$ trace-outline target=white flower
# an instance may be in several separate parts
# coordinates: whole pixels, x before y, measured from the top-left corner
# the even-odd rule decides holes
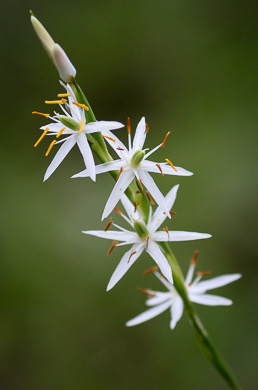
[[[95,181],[96,177],[95,164],[91,149],[86,134],[101,132],[104,137],[110,133],[110,130],[118,129],[124,126],[123,124],[113,121],[99,121],[86,123],[85,110],[88,110],[88,107],[77,102],[75,95],[72,89],[68,84],[66,85],[59,81],[66,89],[67,93],[57,95],[63,99],[55,101],[45,101],[49,104],[58,103],[63,112],[62,115],[55,113],[55,117],[52,117],[48,114],[42,114],[35,111],[33,113],[39,114],[51,119],[54,122],[41,127],[43,133],[34,146],[36,147],[46,134],[54,136],[58,139],[61,135],[65,135],[66,137],[58,141],[56,140],[52,141],[46,155],[48,155],[53,146],[59,143],[63,143],[48,168],[44,177],[44,181],[48,179],[68,154],[75,144],[77,144],[81,153],[90,178]]]
[[[171,314],[170,328],[174,329],[177,323],[180,319],[183,313],[184,307],[183,301],[172,284],[163,277],[159,272],[155,271],[154,273],[157,277],[167,288],[169,292],[162,292],[150,290],[142,290],[147,293],[150,298],[146,300],[146,305],[152,307],[126,323],[127,326],[134,326],[149,320],[155,317],[170,308]],[[242,274],[232,274],[219,276],[206,281],[200,281],[202,277],[205,273],[199,273],[195,280],[191,283],[193,277],[195,266],[195,261],[191,263],[185,280],[185,284],[190,301],[201,304],[211,306],[227,306],[233,303],[230,299],[214,295],[206,294],[206,291],[226,285],[241,278]]]
[[[102,216],[102,220],[110,214],[120,199],[127,188],[135,177],[145,186],[156,202],[169,217],[170,219],[169,210],[165,207],[164,197],[148,172],[183,176],[187,176],[192,175],[192,173],[180,167],[174,167],[172,163],[167,159],[168,163],[159,163],[147,160],[150,155],[165,144],[166,137],[164,141],[152,150],[145,154],[146,150],[143,150],[143,147],[147,133],[145,119],[143,116],[137,127],[132,146],[131,141],[131,135],[130,124],[128,127],[128,139],[129,149],[127,149],[121,141],[110,132],[110,138],[106,140],[114,149],[120,158],[115,161],[102,164],[96,166],[96,173],[98,174],[110,171],[120,170],[119,177],[113,189],[107,202]],[[78,177],[87,177],[90,173],[88,169],[73,176],[73,178]]]
[[[184,241],[208,238],[212,236],[208,234],[180,231],[168,231],[167,227],[164,231],[156,231],[166,218],[162,206],[157,208],[153,216],[151,206],[148,222],[146,225],[143,219],[125,195],[123,195],[121,200],[128,215],[128,218],[120,212],[123,217],[136,231],[129,231],[117,225],[110,221],[108,227],[112,224],[121,231],[107,231],[107,228],[103,231],[84,231],[83,233],[107,239],[113,240],[112,250],[116,246],[133,244],[130,250],[125,253],[112,276],[107,287],[107,291],[111,289],[124,275],[139,257],[144,250],[152,257],[168,280],[173,283],[171,268],[159,245],[155,242],[176,241]],[[171,209],[175,201],[177,192],[179,186],[175,185],[169,192],[164,199],[167,210]]]

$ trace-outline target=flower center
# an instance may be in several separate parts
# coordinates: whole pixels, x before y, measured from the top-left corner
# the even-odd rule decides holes
[[[149,233],[146,227],[142,222],[136,221],[134,223],[134,228],[136,232],[140,238],[141,240],[145,240],[149,237]]]
[[[145,151],[141,150],[137,150],[134,154],[131,159],[131,166],[134,168],[138,168],[145,155]]]
[[[57,118],[67,127],[68,127],[73,130],[82,132],[82,123],[83,121],[80,123],[77,122],[73,119],[63,115],[58,115]]]

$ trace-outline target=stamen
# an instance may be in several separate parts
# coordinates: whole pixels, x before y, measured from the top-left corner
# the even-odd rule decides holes
[[[137,208],[139,204],[138,202],[134,202],[134,207],[135,205],[134,212],[138,211],[137,210]]]
[[[37,146],[41,141],[47,133],[49,129],[50,128],[46,128],[43,133],[38,140],[34,145],[34,147],[38,147]]]
[[[109,228],[113,222],[112,217],[111,217],[107,225],[104,230],[106,232]]]
[[[60,97],[64,98],[62,97],[68,97],[71,95],[67,93],[61,93],[56,96]]]
[[[59,100],[47,101],[45,101],[45,104],[64,104],[68,101],[67,100],[63,98],[64,99]]]
[[[208,275],[212,273],[214,271],[208,270],[210,271],[205,271],[197,272],[197,275],[200,276]]]
[[[122,166],[116,178],[116,182],[117,181],[124,169]]]
[[[169,213],[172,215],[176,215],[176,212],[170,211]]]
[[[81,133],[83,129],[85,121],[83,120],[82,119],[80,126],[79,133]]]
[[[137,287],[137,290],[140,292],[150,294],[148,293],[152,290],[147,288],[148,289],[142,289],[144,288]]]
[[[142,190],[144,190],[142,183],[142,180],[140,178],[138,181],[140,185]]]
[[[42,113],[35,111],[33,111],[32,114],[42,115],[43,116],[47,118],[51,115],[49,114]]]
[[[58,141],[55,140],[53,141],[52,141],[46,153],[45,152],[45,156],[48,156],[55,143]]]
[[[148,191],[146,191],[146,194],[148,198],[149,202],[151,206],[155,205],[155,203],[152,199]]]
[[[160,171],[162,176],[164,176],[164,175],[161,168],[160,164],[156,163],[156,165]]]
[[[115,139],[112,138],[108,136],[104,135],[103,136],[103,137],[108,139],[114,142],[116,142]]]
[[[109,256],[115,247],[118,243],[118,241],[113,241],[112,246],[110,248],[108,252],[108,256]]]
[[[116,207],[113,209],[120,215],[122,215],[122,211],[120,210]]]
[[[134,251],[130,254],[129,260],[128,258],[128,263],[129,263],[132,256],[138,252]]]
[[[194,254],[191,260],[191,265],[195,265],[197,261],[197,258],[199,254],[199,252],[197,249],[194,253]]]
[[[79,103],[75,102],[72,102],[73,104],[77,106],[86,110],[87,111],[89,111],[89,107],[84,104]]]
[[[165,144],[168,137],[170,133],[171,132],[167,132],[167,133],[160,147],[165,147]]]
[[[63,132],[66,128],[67,127],[63,127],[56,136],[56,138],[59,138]]]
[[[127,122],[127,128],[128,134],[131,134],[131,130],[130,117],[128,117]]]
[[[119,147],[118,147],[116,149],[121,151],[125,150],[123,148]]]
[[[170,160],[169,159],[165,159],[165,161],[167,161],[170,166],[177,172],[177,170]]]
[[[141,191],[137,190],[136,193],[137,194],[141,194]]]
[[[163,232],[164,230],[168,235],[168,240],[170,240],[168,227],[163,228]]]
[[[147,123],[146,124],[146,130],[147,134],[149,131],[149,127]]]
[[[145,249],[147,250],[148,249],[149,237],[147,237],[146,240],[146,245]]]
[[[156,271],[158,271],[159,267],[158,269],[158,266],[154,266],[154,267],[149,268],[143,271],[144,274],[147,275]]]

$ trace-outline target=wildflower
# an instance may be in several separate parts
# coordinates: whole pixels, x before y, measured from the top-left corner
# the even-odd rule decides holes
[[[201,239],[212,237],[208,234],[182,231],[157,231],[157,230],[167,217],[163,211],[163,207],[159,206],[153,216],[151,206],[147,225],[127,197],[124,194],[121,199],[123,205],[127,213],[128,217],[121,212],[118,213],[134,228],[134,231],[127,230],[117,225],[112,221],[109,222],[109,226],[114,225],[120,231],[108,230],[107,228],[103,231],[84,231],[83,233],[111,240],[113,240],[112,251],[115,246],[134,244],[130,250],[125,253],[120,261],[111,278],[107,287],[107,291],[111,289],[124,275],[140,256],[144,250],[151,256],[171,284],[173,283],[172,272],[169,264],[160,247],[156,242],[173,241],[183,241]],[[176,198],[177,191],[179,186],[175,185],[169,192],[164,199],[168,211],[172,208]]]
[[[125,326],[134,326],[149,320],[155,317],[170,308],[171,314],[170,328],[174,329],[177,323],[180,319],[183,313],[184,307],[183,301],[173,285],[168,281],[158,272],[154,271],[155,276],[163,283],[168,290],[168,292],[162,292],[150,290],[142,290],[148,293],[149,298],[146,302],[146,306],[151,306],[151,308],[132,319],[127,322]],[[195,261],[192,261],[185,280],[185,284],[190,301],[204,305],[213,306],[227,306],[233,303],[230,299],[210,294],[206,294],[206,291],[220,287],[228,284],[239,279],[243,275],[239,274],[231,274],[219,276],[206,281],[200,281],[203,275],[207,274],[207,272],[203,272],[198,273],[194,281],[192,282],[195,266]]]
[[[137,178],[141,185],[143,184],[156,202],[166,214],[170,218],[169,210],[167,209],[164,201],[164,197],[157,186],[149,173],[148,172],[172,175],[185,176],[193,175],[192,173],[182,168],[174,166],[170,160],[166,159],[167,163],[158,163],[147,160],[149,156],[161,147],[163,147],[168,134],[163,142],[147,153],[143,147],[147,133],[145,119],[143,116],[137,127],[132,145],[131,140],[131,131],[130,122],[128,122],[128,141],[129,149],[127,149],[121,141],[110,133],[111,135],[107,141],[113,148],[119,157],[119,159],[112,162],[101,164],[96,167],[96,173],[99,174],[105,172],[119,170],[120,174],[107,202],[102,216],[102,220],[110,214],[124,193],[127,188],[135,177]],[[87,177],[90,173],[88,169],[87,169],[72,177]]]
[[[112,121],[99,121],[86,123],[85,110],[89,110],[86,105],[78,103],[72,89],[68,84],[66,85],[59,81],[68,93],[57,95],[62,99],[51,101],[46,101],[47,104],[59,104],[59,107],[62,109],[64,116],[57,113],[52,117],[48,114],[39,113],[34,111],[33,113],[39,114],[51,119],[53,123],[41,127],[43,133],[34,146],[36,147],[45,135],[51,135],[57,138],[53,141],[52,141],[47,151],[46,155],[49,154],[53,146],[62,143],[62,144],[48,168],[44,177],[44,181],[48,179],[61,163],[75,144],[77,144],[84,160],[85,165],[89,173],[90,178],[95,181],[96,177],[95,164],[91,149],[86,135],[96,132],[101,132],[103,136],[109,133],[110,129],[114,130],[123,127],[124,125],[118,122]],[[61,135],[65,135],[66,137],[58,141],[57,140]]]

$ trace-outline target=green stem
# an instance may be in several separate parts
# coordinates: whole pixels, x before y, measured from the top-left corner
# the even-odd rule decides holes
[[[167,242],[160,243],[160,244],[171,267],[174,280],[174,285],[178,293],[181,297],[184,303],[185,311],[189,318],[190,322],[194,328],[198,344],[201,350],[206,357],[214,366],[229,385],[231,389],[236,390],[241,390],[241,389],[226,363],[212,342],[208,333],[204,327],[188,296],[184,281],[184,277],[180,267],[170,247]],[[133,181],[126,191],[126,194],[130,200],[138,209],[146,222],[147,222],[149,213],[149,204],[138,182],[134,179]],[[94,133],[94,135],[88,138],[91,143],[92,148],[102,163],[113,161],[113,159],[108,152],[107,148],[101,133]],[[75,79],[70,84],[74,91],[78,102],[82,103],[89,107],[89,111],[86,111],[86,118],[87,122],[96,121],[95,116],[91,108],[89,103]],[[109,172],[113,178],[117,179],[119,172],[115,171]]]

